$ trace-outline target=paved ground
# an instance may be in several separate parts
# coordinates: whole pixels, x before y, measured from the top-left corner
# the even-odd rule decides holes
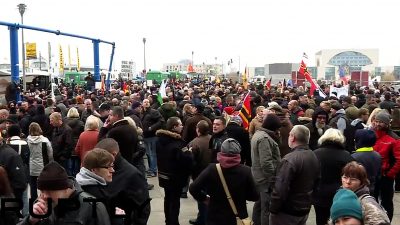
[[[155,188],[149,192],[152,199],[151,204],[152,210],[151,215],[149,219],[148,225],[160,225],[164,224],[163,200],[164,194],[163,189],[158,186],[158,182],[157,177],[148,179],[149,183],[154,184]],[[181,199],[180,217],[179,217],[181,225],[189,225],[188,219],[194,218],[197,214],[197,206],[196,202],[189,193],[187,199]],[[400,193],[396,193],[394,201],[394,215],[392,225],[400,225]],[[312,209],[309,216],[307,223],[309,225],[315,225],[315,217],[314,210]],[[253,203],[249,202],[248,205],[248,209],[249,215],[251,215]]]

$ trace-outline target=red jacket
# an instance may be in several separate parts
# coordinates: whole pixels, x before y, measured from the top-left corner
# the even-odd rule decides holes
[[[382,175],[388,177],[392,179],[395,179],[396,174],[400,171],[400,141],[395,139],[389,135],[386,131],[375,131],[377,138],[377,140],[373,148],[376,151],[381,155],[382,159]]]

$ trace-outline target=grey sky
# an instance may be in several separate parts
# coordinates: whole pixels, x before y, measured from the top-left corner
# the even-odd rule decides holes
[[[314,65],[314,55],[318,50],[334,48],[378,48],[380,52],[380,62],[381,66],[392,65],[400,65],[400,42],[397,36],[399,2],[390,0],[386,1],[360,0],[281,0],[277,1],[255,0],[146,0],[124,1],[120,0],[106,1],[82,0],[2,0],[0,11],[0,21],[20,23],[20,16],[16,5],[22,2],[29,6],[24,15],[24,24],[93,37],[116,42],[115,62],[117,66],[120,60],[132,59],[137,63],[137,70],[143,69],[143,47],[142,38],[146,36],[146,62],[148,68],[160,69],[163,63],[176,62],[182,59],[190,59],[193,50],[195,63],[215,63],[215,56],[218,63],[225,63],[232,58],[236,66],[240,57],[242,71],[245,66],[262,66],[266,63],[285,62],[299,62],[304,51],[310,56],[310,64]],[[47,56],[47,40],[52,42],[53,61],[58,61],[58,44],[62,44],[65,62],[68,63],[67,45],[70,44],[72,61],[76,61],[76,47],[79,47],[81,65],[91,66],[93,62],[92,43],[86,41],[33,31],[25,31],[25,42],[37,42],[39,52]],[[0,25],[0,62],[9,57],[9,34],[6,27]],[[107,67],[111,50],[110,46],[102,44],[100,50],[100,59],[101,67]]]

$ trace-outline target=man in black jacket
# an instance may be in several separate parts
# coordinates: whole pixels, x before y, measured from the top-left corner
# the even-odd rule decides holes
[[[71,155],[74,149],[72,135],[72,130],[67,124],[63,123],[62,117],[59,112],[55,112],[50,115],[50,123],[53,128],[50,140],[52,145],[54,160],[64,167],[70,177],[73,173]]]
[[[133,154],[137,151],[138,135],[136,130],[133,126],[129,125],[128,121],[124,119],[124,112],[123,108],[119,106],[114,106],[108,118],[100,130],[98,139],[100,140],[106,137],[108,138],[112,138],[117,142],[120,147],[121,154],[128,162],[133,163]]]
[[[242,119],[238,116],[232,116],[228,124],[225,129],[229,138],[233,138],[239,142],[242,150],[240,153],[241,157],[241,163],[251,167],[251,155],[250,148],[251,150],[250,143],[249,132],[244,128],[242,126]]]
[[[113,181],[107,185],[106,189],[110,202],[114,203],[116,208],[118,207],[124,210],[126,215],[125,222],[126,225],[146,225],[151,212],[150,199],[146,180],[143,174],[135,167],[129,163],[120,155],[118,143],[113,138],[104,138],[94,147],[104,149],[111,153],[115,157],[114,166]]]
[[[309,149],[308,145],[310,134],[308,128],[302,125],[295,125],[290,133],[288,141],[289,147],[293,150],[290,154],[285,155],[281,162],[281,164],[277,171],[276,181],[271,195],[270,212],[270,224],[279,225],[288,225],[293,224],[300,225],[306,223],[312,202],[311,199],[311,195],[315,185],[319,179],[320,169],[319,162],[314,152]]]

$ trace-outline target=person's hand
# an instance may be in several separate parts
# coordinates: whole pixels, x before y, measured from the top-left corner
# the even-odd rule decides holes
[[[110,126],[110,122],[109,118],[107,118],[103,125],[103,127],[109,128],[108,127]]]
[[[125,215],[125,211],[124,210],[117,207],[115,209],[115,215]]]
[[[41,196],[40,195],[36,202],[33,206],[33,208],[32,210],[35,215],[45,215],[48,211],[48,206],[46,200]],[[35,224],[41,220],[40,218],[35,218],[31,216],[29,220],[31,224]]]

